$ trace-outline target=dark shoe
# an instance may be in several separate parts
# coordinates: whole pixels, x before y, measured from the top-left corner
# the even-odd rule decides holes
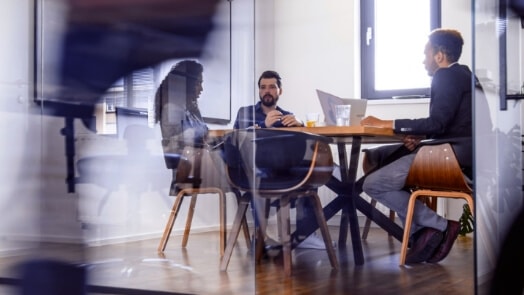
[[[422,229],[417,231],[411,235],[408,241],[408,247],[409,249],[412,248],[415,243],[419,238],[422,234],[423,233],[425,232],[424,228]]]
[[[264,248],[264,256],[266,256],[268,258],[278,256],[282,250],[282,244],[270,238],[268,238],[263,242],[265,243]]]
[[[407,253],[405,263],[410,264],[423,262],[430,258],[435,252],[441,243],[444,237],[444,233],[438,230],[431,228],[426,227],[426,228],[421,229],[416,239],[413,243],[413,245]]]
[[[427,261],[429,263],[436,263],[444,259],[449,253],[454,243],[458,236],[460,228],[460,223],[456,221],[448,220],[448,225],[446,230],[444,233],[444,238],[437,250]]]

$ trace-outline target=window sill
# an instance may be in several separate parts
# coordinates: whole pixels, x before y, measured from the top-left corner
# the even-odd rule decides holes
[[[425,104],[429,103],[430,99],[431,98],[417,98],[413,99],[386,99],[368,100],[368,105],[391,105],[410,104]]]

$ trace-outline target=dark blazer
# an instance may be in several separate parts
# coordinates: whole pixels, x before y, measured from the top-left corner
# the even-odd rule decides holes
[[[471,167],[472,163],[472,136],[473,130],[472,119],[473,115],[472,104],[472,73],[468,67],[460,64],[454,64],[447,68],[441,68],[434,74],[431,85],[431,95],[430,102],[429,117],[417,119],[399,119],[395,120],[394,132],[401,134],[424,135],[429,139],[434,139],[440,141],[447,141],[451,142],[458,160],[462,167]],[[485,99],[480,84],[477,83],[477,99]]]

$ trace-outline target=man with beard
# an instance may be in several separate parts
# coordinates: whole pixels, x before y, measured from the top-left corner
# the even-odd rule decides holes
[[[259,93],[260,100],[257,104],[240,108],[238,112],[234,127],[236,129],[244,129],[253,126],[262,128],[271,127],[294,127],[303,126],[303,123],[290,112],[284,110],[277,106],[277,103],[282,92],[280,75],[274,71],[264,71],[261,75],[258,81]]]
[[[304,126],[303,122],[295,117],[292,113],[277,106],[277,103],[282,92],[282,84],[280,75],[275,71],[268,70],[262,73],[258,81],[259,93],[260,100],[257,104],[249,106],[241,107],[238,112],[234,126],[235,129],[243,129],[251,127],[261,128],[284,127],[297,127]],[[320,249],[325,249],[325,244],[321,237],[315,233],[308,236],[301,233],[301,228],[300,224],[309,217],[314,218],[314,210],[308,198],[300,198],[296,201],[297,217],[297,231],[296,238],[292,242],[297,248]],[[270,238],[266,240],[266,248],[267,250],[281,247],[278,243]],[[263,208],[265,200],[261,198],[255,199],[257,208]],[[260,226],[264,228],[266,224]]]

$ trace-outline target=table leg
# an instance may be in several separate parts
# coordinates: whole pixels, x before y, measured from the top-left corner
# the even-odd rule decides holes
[[[362,265],[364,262],[358,218],[356,211],[358,210],[400,241],[402,240],[403,230],[380,211],[373,207],[364,199],[360,196],[362,179],[357,182],[356,177],[361,145],[361,137],[354,137],[352,142],[350,164],[348,161],[346,143],[337,143],[341,173],[341,181],[333,177],[326,185],[329,189],[337,193],[337,196],[323,208],[324,215],[327,221],[340,211],[342,211],[339,239],[339,247],[346,246],[348,227],[350,232],[353,246],[354,257],[356,265]],[[315,219],[309,219],[301,225],[302,228],[301,233],[308,235],[320,228]],[[297,241],[297,234],[296,231],[292,234],[292,241]],[[296,243],[291,246],[296,248]]]
[[[347,225],[349,222],[349,227],[353,249],[355,262],[356,265],[362,265],[364,261],[357,213],[354,198],[356,195],[355,184],[361,145],[361,137],[354,137],[351,146],[351,155],[349,164],[348,166],[346,147],[344,143],[338,143],[338,150],[340,165],[342,182],[348,184],[345,193],[347,199],[346,206],[343,207],[340,231],[339,236],[339,246],[345,245],[347,240]]]

